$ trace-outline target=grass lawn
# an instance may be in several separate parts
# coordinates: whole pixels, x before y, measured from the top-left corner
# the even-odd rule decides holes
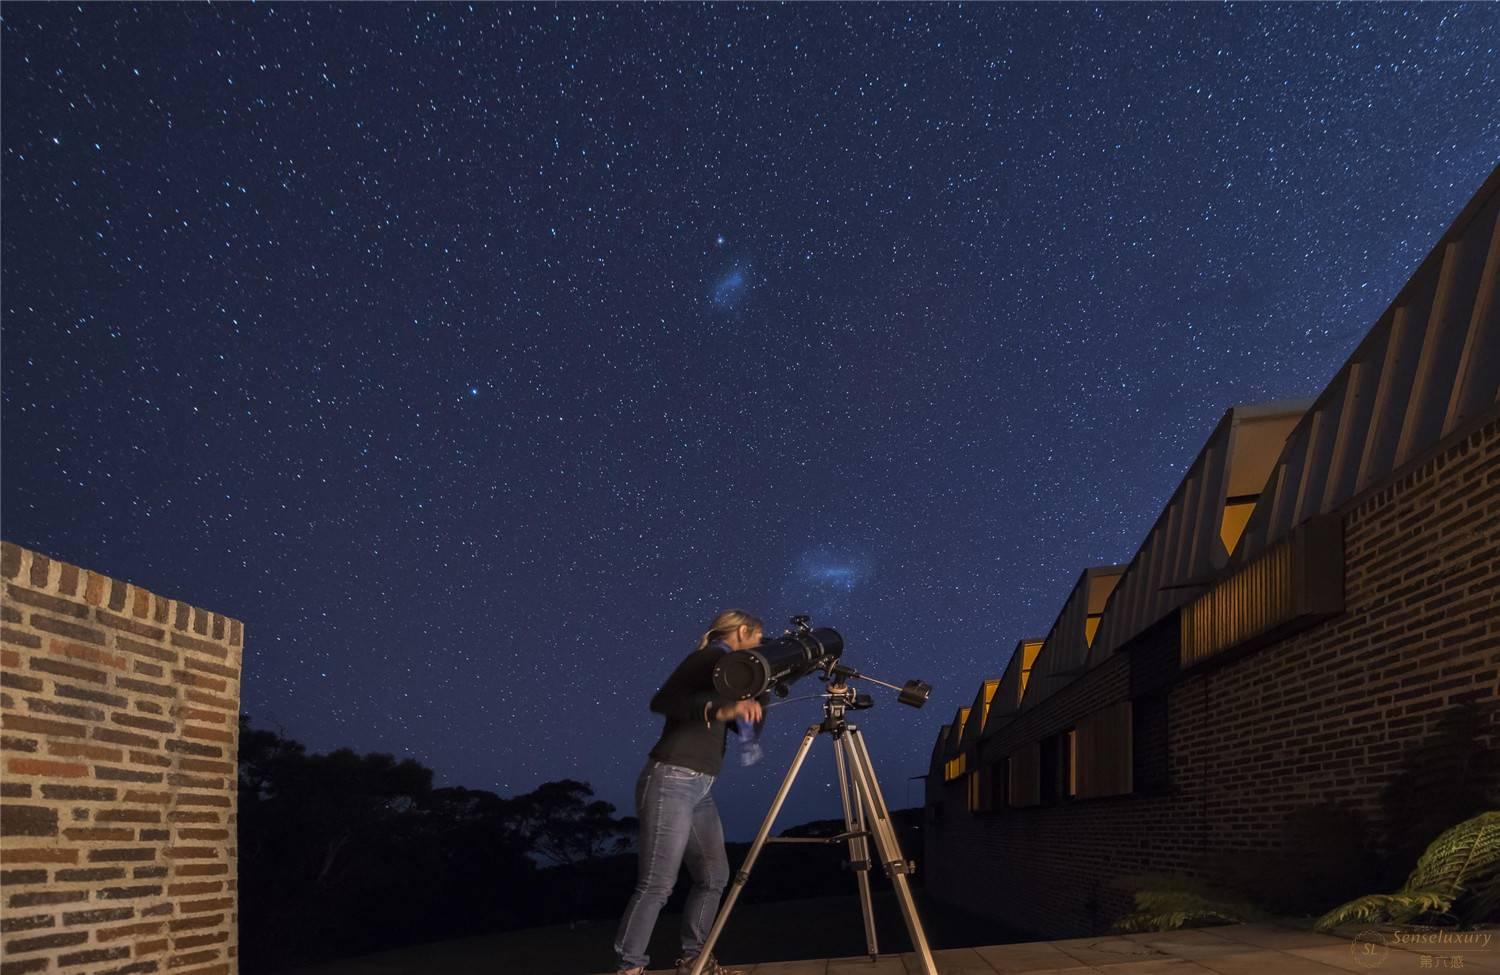
[[[617,921],[596,921],[529,929],[410,947],[288,971],[287,975],[584,975],[612,971],[615,963],[612,947]],[[864,932],[857,896],[738,904],[714,952],[728,965],[865,954]],[[997,923],[942,907],[929,906],[917,891],[919,911],[933,949],[1031,940],[1030,936],[1006,929]],[[912,950],[893,893],[888,890],[872,894],[881,953]],[[661,915],[649,950],[652,968],[671,967],[677,956],[679,915]]]

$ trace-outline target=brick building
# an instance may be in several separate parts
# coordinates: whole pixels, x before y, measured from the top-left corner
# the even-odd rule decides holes
[[[1371,862],[1410,866],[1429,839],[1464,815],[1500,804],[1500,407],[1500,173],[1494,171],[1326,388],[1313,401],[1238,407],[1225,413],[1128,565],[1084,569],[1047,635],[1020,641],[1003,671],[982,680],[972,706],[959,710],[935,741],[926,789],[926,883],[931,896],[1047,937],[1097,934],[1130,907],[1129,876],[1150,872],[1222,877],[1236,863],[1243,890],[1254,890],[1255,878],[1305,894],[1308,909],[1380,878],[1359,872]]]
[[[172,971],[181,975],[230,975],[237,970],[236,812],[239,679],[244,630],[239,622],[7,543],[0,543],[0,770],[0,975],[61,972],[70,975],[119,975]]]

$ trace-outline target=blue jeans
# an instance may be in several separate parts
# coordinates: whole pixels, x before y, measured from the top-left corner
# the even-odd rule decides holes
[[[681,866],[686,864],[693,882],[683,913],[681,935],[682,957],[691,959],[699,953],[707,937],[730,876],[720,818],[710,792],[715,776],[649,759],[637,782],[635,793],[637,815],[640,825],[638,880],[619,927],[614,946],[622,970],[650,964],[646,950],[660,911],[672,892]]]

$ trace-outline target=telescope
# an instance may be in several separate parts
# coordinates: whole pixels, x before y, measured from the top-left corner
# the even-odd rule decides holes
[[[897,687],[864,675],[838,662],[844,648],[843,638],[836,630],[826,627],[814,629],[807,614],[792,617],[792,627],[782,636],[772,640],[763,640],[758,647],[724,654],[715,665],[713,679],[716,692],[728,700],[740,700],[754,698],[771,691],[782,697],[787,695],[790,685],[809,674],[820,672],[826,678],[855,678],[867,680],[898,691],[898,701],[919,708],[926,703],[931,691],[930,684],[917,680],[908,681],[904,687]]]
[[[849,712],[873,707],[873,697],[856,693],[850,682],[859,678],[898,691],[898,701],[918,709],[929,699],[931,685],[914,679],[901,688],[860,673],[839,661],[844,648],[843,638],[834,628],[813,628],[807,615],[793,616],[791,629],[778,639],[764,640],[756,647],[723,653],[714,665],[713,678],[716,693],[725,699],[746,700],[773,691],[785,698],[791,683],[816,672],[827,686],[817,697],[823,699],[823,719],[808,728],[790,768],[755,839],[734,879],[688,975],[704,975],[706,963],[765,843],[848,843],[848,866],[856,872],[870,960],[874,964],[879,958],[868,873],[878,864],[890,880],[917,957],[918,969],[925,975],[939,975],[906,878],[917,866],[903,855],[860,728],[847,720]],[[771,829],[816,738],[827,733],[833,741],[846,830],[832,837],[770,837]]]

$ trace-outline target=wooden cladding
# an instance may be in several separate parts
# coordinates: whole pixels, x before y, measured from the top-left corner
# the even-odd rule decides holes
[[[1040,805],[1041,800],[1041,755],[1039,742],[1033,742],[1023,746],[1008,758],[1008,804],[1015,808]]]
[[[1133,727],[1131,701],[1125,700],[1091,715],[1078,723],[1074,731],[1073,771],[1078,799],[1129,794],[1133,789]]]
[[[1335,515],[1325,515],[1307,522],[1184,608],[1181,614],[1181,667],[1187,668],[1229,650],[1239,648],[1248,649],[1342,611],[1344,582],[1342,520]]]

